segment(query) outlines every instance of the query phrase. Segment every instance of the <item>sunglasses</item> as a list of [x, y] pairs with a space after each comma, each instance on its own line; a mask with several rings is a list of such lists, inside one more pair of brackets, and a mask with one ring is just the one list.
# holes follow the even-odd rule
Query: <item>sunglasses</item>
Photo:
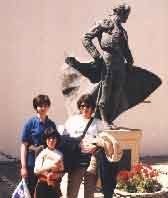
[[48, 108], [50, 106], [47, 104], [40, 104], [37, 106], [42, 107]]
[[84, 108], [84, 107], [88, 108], [92, 107], [88, 104], [82, 104], [81, 103], [80, 108]]

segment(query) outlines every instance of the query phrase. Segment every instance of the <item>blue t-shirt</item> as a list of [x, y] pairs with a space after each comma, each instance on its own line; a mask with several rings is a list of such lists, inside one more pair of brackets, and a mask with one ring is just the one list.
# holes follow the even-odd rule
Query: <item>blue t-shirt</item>
[[[28, 142], [29, 145], [34, 145], [38, 146], [44, 144], [44, 142], [42, 140], [42, 135], [44, 132], [46, 128], [51, 127], [56, 128], [56, 126], [54, 122], [47, 117], [46, 118], [45, 122], [41, 122], [39, 118], [36, 116], [33, 117], [27, 121], [21, 133], [21, 142]], [[29, 152], [28, 150], [28, 156], [27, 163], [28, 167], [32, 168], [34, 167], [35, 159], [33, 152]]]

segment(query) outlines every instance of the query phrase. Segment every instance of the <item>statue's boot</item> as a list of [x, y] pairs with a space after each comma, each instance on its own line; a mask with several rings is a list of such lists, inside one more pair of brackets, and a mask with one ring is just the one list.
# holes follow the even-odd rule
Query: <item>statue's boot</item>
[[112, 123], [112, 122], [108, 120], [105, 109], [104, 103], [99, 103], [99, 109], [101, 118], [103, 122], [104, 128], [105, 129], [115, 129], [118, 127]]

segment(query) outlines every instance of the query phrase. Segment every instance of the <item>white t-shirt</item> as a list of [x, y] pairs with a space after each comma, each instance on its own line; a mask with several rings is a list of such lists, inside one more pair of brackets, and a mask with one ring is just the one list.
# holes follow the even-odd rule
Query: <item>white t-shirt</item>
[[[70, 135], [70, 137], [78, 137], [82, 135], [85, 128], [90, 119], [88, 119], [84, 118], [81, 114], [70, 117], [68, 120], [67, 120], [64, 127], [65, 127], [63, 134], [64, 135]], [[86, 140], [87, 142], [94, 143], [96, 138], [97, 134], [103, 131], [103, 122], [99, 119], [94, 118], [86, 133], [84, 140], [84, 141]]]

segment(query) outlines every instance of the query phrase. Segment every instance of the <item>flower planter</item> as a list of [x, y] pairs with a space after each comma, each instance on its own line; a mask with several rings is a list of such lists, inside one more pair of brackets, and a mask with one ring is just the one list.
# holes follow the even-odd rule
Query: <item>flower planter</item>
[[[131, 171], [123, 170], [120, 171], [117, 178], [117, 184], [115, 192], [117, 198], [168, 198], [168, 188], [164, 188], [162, 184], [159, 182], [158, 178], [159, 174], [158, 170], [154, 169], [149, 165], [145, 165], [141, 163], [136, 163]], [[130, 193], [132, 192], [137, 192], [135, 193]], [[150, 192], [151, 193], [146, 193], [146, 192]]]
[[116, 198], [167, 198], [168, 196], [168, 189], [162, 188], [162, 190], [152, 193], [130, 193], [122, 191], [115, 189], [115, 192]]

